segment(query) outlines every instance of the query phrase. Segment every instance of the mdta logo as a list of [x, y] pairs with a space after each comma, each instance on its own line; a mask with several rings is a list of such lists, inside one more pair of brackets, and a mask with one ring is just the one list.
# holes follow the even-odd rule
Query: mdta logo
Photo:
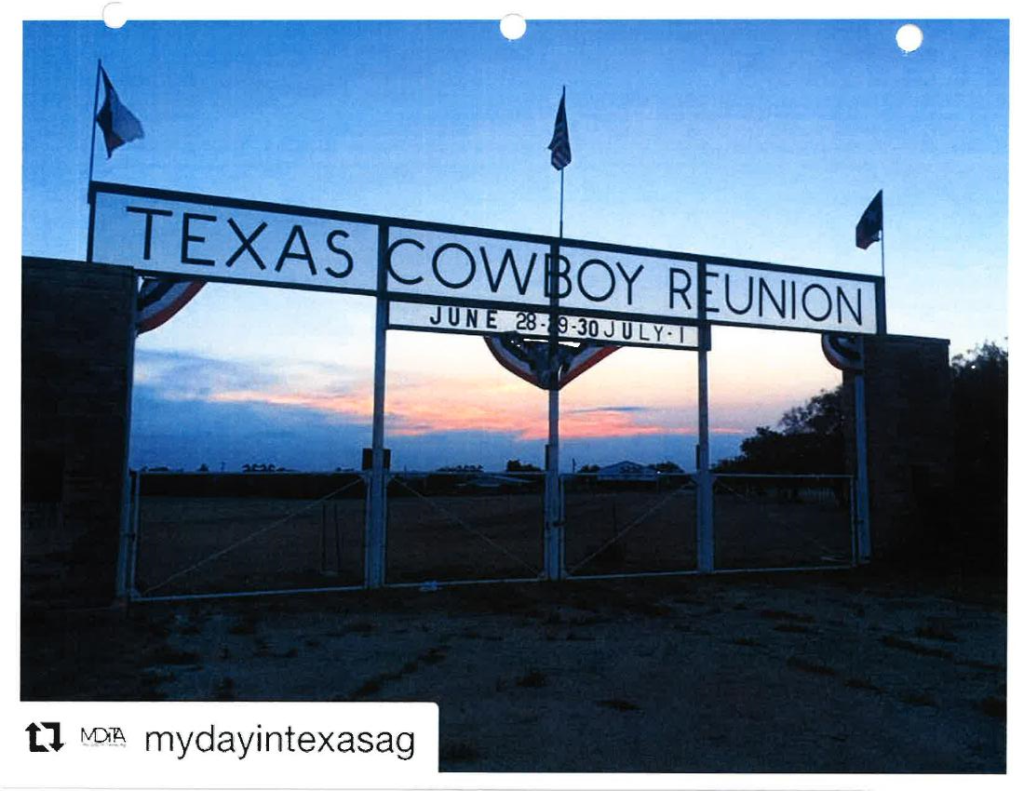
[[81, 742], [83, 746], [92, 747], [126, 747], [126, 741], [122, 730], [118, 727], [94, 727], [90, 729], [81, 728]]

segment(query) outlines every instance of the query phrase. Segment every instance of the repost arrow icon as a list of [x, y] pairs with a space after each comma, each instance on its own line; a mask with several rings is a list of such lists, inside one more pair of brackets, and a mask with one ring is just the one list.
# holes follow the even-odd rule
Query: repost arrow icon
[[47, 747], [43, 745], [39, 745], [37, 741], [37, 735], [41, 727], [32, 722], [26, 729], [30, 737], [30, 742], [29, 746], [30, 752], [48, 752]]
[[65, 745], [60, 739], [60, 723], [47, 722], [43, 722], [42, 725], [53, 732], [53, 738], [50, 744], [50, 746], [54, 752], [58, 751]]
[[[25, 730], [29, 733], [29, 746], [30, 752], [57, 752], [66, 744], [60, 740], [60, 722], [42, 722], [41, 726], [35, 723], [30, 724]], [[45, 728], [49, 730], [54, 734], [49, 745], [43, 744], [39, 744], [38, 737], [38, 733]]]

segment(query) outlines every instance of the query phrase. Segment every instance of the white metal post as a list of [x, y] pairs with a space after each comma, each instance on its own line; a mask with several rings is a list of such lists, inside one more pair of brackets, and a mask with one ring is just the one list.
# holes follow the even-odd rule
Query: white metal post
[[559, 391], [555, 387], [548, 391], [549, 423], [549, 434], [546, 457], [545, 472], [545, 497], [544, 564], [545, 576], [553, 581], [564, 578], [564, 561], [562, 555], [564, 525], [561, 517], [562, 511], [559, 468]]
[[[856, 448], [857, 459], [856, 464], [856, 502], [857, 526], [856, 531], [858, 552], [855, 563], [867, 563], [871, 559], [871, 533], [870, 524], [867, 438], [865, 392], [864, 373], [858, 372], [854, 376], [855, 420]], [[863, 365], [864, 360], [863, 341], [861, 341], [861, 359]]]
[[387, 255], [389, 228], [381, 224], [378, 235], [378, 295], [376, 299], [372, 441], [372, 465], [366, 505], [364, 563], [364, 584], [370, 588], [378, 588], [384, 585], [386, 577], [386, 472], [384, 462], [384, 432], [386, 368], [386, 346], [389, 304], [385, 291], [387, 283]]
[[699, 461], [697, 486], [697, 561], [698, 571], [708, 573], [714, 570], [714, 540], [712, 475], [710, 471], [709, 430], [707, 337], [708, 331], [706, 325], [699, 328], [698, 373], [698, 401]]
[[565, 576], [564, 561], [562, 550], [564, 545], [559, 462], [559, 401], [558, 378], [559, 369], [558, 350], [558, 282], [557, 273], [560, 260], [560, 245], [552, 246], [548, 277], [550, 307], [548, 334], [548, 412], [549, 430], [545, 456], [544, 533], [544, 576], [550, 580], [562, 580]]

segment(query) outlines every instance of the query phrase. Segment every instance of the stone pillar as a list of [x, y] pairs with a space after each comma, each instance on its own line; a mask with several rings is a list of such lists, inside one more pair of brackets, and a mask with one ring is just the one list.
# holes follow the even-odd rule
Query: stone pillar
[[[873, 555], [873, 561], [911, 561], [930, 553], [935, 541], [942, 540], [940, 526], [952, 482], [951, 375], [949, 365], [949, 341], [944, 339], [894, 335], [865, 337], [865, 393], [868, 440], [869, 492]], [[852, 375], [845, 373], [843, 393], [844, 425], [850, 427], [846, 434], [847, 472], [855, 472], [855, 449]]]
[[129, 423], [133, 304], [137, 282], [132, 270], [50, 259], [22, 258], [22, 536], [23, 602], [30, 603], [108, 604], [114, 597]]

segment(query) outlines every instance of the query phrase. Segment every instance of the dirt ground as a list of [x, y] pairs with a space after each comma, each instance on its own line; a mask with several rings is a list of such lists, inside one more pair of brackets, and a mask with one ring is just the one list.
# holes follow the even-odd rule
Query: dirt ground
[[431, 700], [440, 703], [442, 771], [821, 772], [1005, 772], [1006, 625], [1005, 582], [901, 578], [875, 571], [716, 576], [554, 584], [481, 585], [424, 592], [414, 589], [134, 606], [128, 611], [23, 611], [22, 694], [25, 699], [310, 700]]

